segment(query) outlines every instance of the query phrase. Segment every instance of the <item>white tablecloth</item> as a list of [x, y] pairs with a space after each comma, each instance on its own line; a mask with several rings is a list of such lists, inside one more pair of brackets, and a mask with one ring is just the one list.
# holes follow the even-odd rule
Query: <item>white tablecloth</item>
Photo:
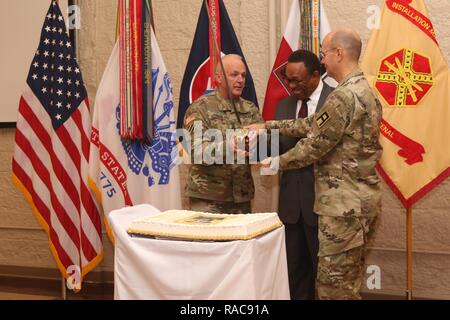
[[115, 299], [207, 299], [224, 300], [233, 299], [266, 300], [289, 299], [288, 277], [286, 259], [284, 226], [257, 238], [246, 241], [214, 242], [201, 242], [162, 240], [130, 237], [126, 231], [132, 221], [138, 218], [148, 216], [160, 211], [148, 204], [125, 208], [111, 212], [109, 216], [109, 223], [115, 235]]

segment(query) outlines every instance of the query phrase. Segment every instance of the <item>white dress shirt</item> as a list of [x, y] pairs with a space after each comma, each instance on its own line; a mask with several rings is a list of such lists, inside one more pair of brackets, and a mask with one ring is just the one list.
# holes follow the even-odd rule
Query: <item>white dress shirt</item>
[[[316, 89], [311, 95], [308, 102], [307, 101], [308, 111], [308, 116], [316, 112], [317, 107], [321, 94], [323, 87], [323, 83], [321, 79]], [[298, 114], [302, 104], [302, 101], [298, 99], [296, 113], [296, 118]]]

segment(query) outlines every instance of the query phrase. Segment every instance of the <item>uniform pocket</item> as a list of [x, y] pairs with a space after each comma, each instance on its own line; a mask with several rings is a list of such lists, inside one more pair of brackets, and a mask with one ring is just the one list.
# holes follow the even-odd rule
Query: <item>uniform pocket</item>
[[364, 245], [365, 235], [365, 231], [359, 217], [339, 217], [319, 216], [319, 256], [325, 256], [332, 255], [344, 252], [359, 246]]

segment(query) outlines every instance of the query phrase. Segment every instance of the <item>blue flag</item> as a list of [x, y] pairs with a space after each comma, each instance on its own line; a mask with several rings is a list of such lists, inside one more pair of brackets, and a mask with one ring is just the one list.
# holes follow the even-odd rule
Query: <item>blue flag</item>
[[[217, 56], [214, 51], [214, 39], [211, 35], [211, 29], [209, 25], [208, 11], [206, 5], [206, 1], [204, 1], [201, 9], [194, 39], [190, 53], [182, 83], [179, 102], [177, 127], [182, 128], [185, 113], [190, 104], [205, 93], [214, 88], [214, 70], [218, 61]], [[210, 0], [208, 2], [211, 19], [216, 26], [216, 33], [217, 43], [220, 48], [221, 54], [237, 54], [243, 57], [243, 54], [224, 4], [222, 0]], [[253, 102], [258, 106], [253, 80], [249, 69], [246, 63], [247, 71], [246, 86], [243, 92], [242, 97]]]

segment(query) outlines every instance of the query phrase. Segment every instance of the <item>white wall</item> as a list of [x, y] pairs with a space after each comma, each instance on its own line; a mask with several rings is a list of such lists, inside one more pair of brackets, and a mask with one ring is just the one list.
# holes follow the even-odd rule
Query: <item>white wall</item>
[[[0, 42], [2, 45], [0, 52], [0, 92], [2, 96], [0, 103], [0, 122], [16, 122], [19, 100], [25, 84], [31, 62], [37, 49], [45, 16], [50, 4], [50, 0], [2, 0], [0, 3]], [[63, 13], [67, 18], [67, 0], [61, 0], [60, 7]]]

